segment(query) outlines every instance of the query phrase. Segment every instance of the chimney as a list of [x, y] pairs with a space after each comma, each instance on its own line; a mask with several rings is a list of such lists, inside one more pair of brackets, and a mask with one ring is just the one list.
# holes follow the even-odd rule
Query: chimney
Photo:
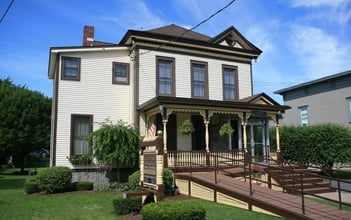
[[83, 46], [93, 46], [94, 44], [94, 26], [90, 26], [86, 25], [85, 27], [84, 25], [83, 40]]

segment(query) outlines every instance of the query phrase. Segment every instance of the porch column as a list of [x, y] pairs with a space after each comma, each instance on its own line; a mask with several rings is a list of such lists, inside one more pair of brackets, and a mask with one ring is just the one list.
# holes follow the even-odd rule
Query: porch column
[[209, 152], [209, 131], [208, 127], [210, 122], [209, 121], [207, 118], [205, 121], [204, 119], [205, 129], [205, 142], [206, 152]]
[[163, 141], [164, 141], [163, 145], [164, 153], [167, 154], [167, 124], [168, 120], [166, 119], [164, 119], [162, 120], [163, 124]]
[[277, 113], [275, 122], [276, 132], [276, 140], [277, 150], [276, 148], [277, 158], [278, 164], [282, 163], [281, 162], [281, 156], [280, 141], [279, 126], [279, 116]]
[[243, 132], [243, 136], [244, 148], [244, 152], [246, 153], [248, 152], [247, 147], [247, 135], [246, 130], [247, 122], [245, 117], [242, 122]]

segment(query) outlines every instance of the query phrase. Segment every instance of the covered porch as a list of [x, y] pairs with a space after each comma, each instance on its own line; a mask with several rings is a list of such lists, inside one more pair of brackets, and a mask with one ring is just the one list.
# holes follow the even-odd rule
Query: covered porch
[[[244, 161], [244, 155], [247, 154], [253, 156], [250, 158], [258, 158], [256, 162], [268, 163], [266, 159], [271, 157], [270, 147], [269, 126], [275, 126], [276, 144], [277, 147], [276, 152], [279, 156], [280, 151], [279, 136], [279, 118], [282, 112], [290, 107], [281, 105], [263, 93], [236, 101], [224, 101], [182, 98], [159, 96], [142, 105], [138, 108], [141, 118], [142, 130], [145, 135], [145, 139], [151, 139], [158, 134], [156, 131], [161, 131], [163, 139], [163, 150], [165, 155], [165, 159], [164, 163], [165, 167], [174, 168], [190, 167], [193, 169], [213, 166], [215, 163], [220, 166], [226, 166], [241, 165]], [[183, 134], [178, 128], [186, 120], [190, 120], [195, 130], [188, 134]], [[220, 135], [219, 131], [224, 124], [228, 124], [234, 131], [229, 134]]]

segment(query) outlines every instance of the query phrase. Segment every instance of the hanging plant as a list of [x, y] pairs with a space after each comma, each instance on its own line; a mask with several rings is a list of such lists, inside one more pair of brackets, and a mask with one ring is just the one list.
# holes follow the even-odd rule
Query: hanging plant
[[195, 130], [192, 123], [189, 119], [184, 120], [182, 123], [181, 123], [179, 127], [179, 132], [180, 130], [181, 134], [187, 135], [193, 132], [194, 130], [195, 132]]
[[221, 136], [226, 135], [231, 135], [234, 131], [234, 130], [229, 123], [224, 123], [221, 128], [220, 127], [219, 133]]

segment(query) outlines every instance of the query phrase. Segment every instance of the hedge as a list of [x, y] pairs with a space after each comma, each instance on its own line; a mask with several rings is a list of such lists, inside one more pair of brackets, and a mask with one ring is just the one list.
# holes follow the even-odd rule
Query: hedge
[[113, 204], [113, 207], [117, 215], [123, 215], [135, 212], [140, 212], [142, 204], [142, 200], [141, 196], [130, 197], [126, 199], [123, 199], [122, 195], [118, 195], [112, 200]]
[[75, 182], [74, 185], [75, 190], [79, 191], [92, 190], [93, 190], [93, 182], [87, 181], [81, 181], [79, 182]]
[[156, 220], [154, 219], [161, 220], [206, 220], [206, 212], [204, 208], [197, 204], [181, 201], [162, 201], [164, 202], [150, 203], [144, 206], [141, 211], [142, 219], [145, 220]]
[[37, 180], [35, 179], [27, 179], [24, 184], [24, 190], [26, 194], [30, 194], [34, 193], [39, 192], [38, 183], [37, 185]]
[[39, 170], [38, 174], [37, 175], [37, 179], [39, 188], [42, 193], [47, 194], [53, 193], [62, 192], [69, 188], [69, 187], [71, 183], [72, 176], [72, 172], [70, 168], [66, 167], [61, 167], [57, 166], [59, 167], [52, 167], [46, 168]]

